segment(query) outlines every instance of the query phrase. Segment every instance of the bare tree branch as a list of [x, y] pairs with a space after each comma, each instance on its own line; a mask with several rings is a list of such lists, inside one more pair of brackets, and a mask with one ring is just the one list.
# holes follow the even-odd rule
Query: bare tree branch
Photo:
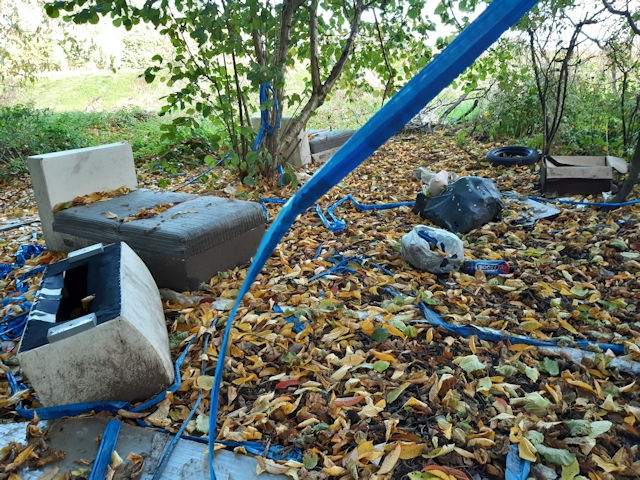
[[611, 13], [617, 15], [622, 16], [626, 18], [627, 22], [636, 35], [640, 35], [640, 27], [636, 24], [630, 11], [628, 8], [625, 10], [619, 10], [613, 7], [613, 3], [606, 0], [602, 0], [604, 7]]

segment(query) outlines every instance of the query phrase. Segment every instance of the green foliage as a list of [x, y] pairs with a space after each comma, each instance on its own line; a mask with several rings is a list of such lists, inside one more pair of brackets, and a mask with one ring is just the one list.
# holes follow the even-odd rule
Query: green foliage
[[34, 12], [37, 12], [35, 2], [31, 1], [19, 5], [14, 2], [0, 2], [0, 105], [5, 104], [12, 96], [16, 88], [34, 79], [37, 73], [46, 69], [56, 68], [52, 58], [53, 45], [42, 34], [44, 29], [42, 26], [32, 27], [27, 19], [31, 19]]
[[201, 164], [206, 156], [218, 155], [217, 129], [206, 121], [195, 131], [186, 128], [178, 129], [176, 135], [171, 139], [162, 136], [163, 121], [156, 115], [132, 109], [125, 109], [114, 112], [89, 113], [71, 112], [56, 113], [46, 109], [42, 110], [22, 105], [0, 108], [0, 136], [3, 140], [0, 144], [0, 176], [25, 172], [25, 157], [42, 153], [92, 146], [119, 141], [125, 141], [131, 143], [136, 161], [150, 168], [174, 174], [184, 165]]
[[59, 150], [77, 148], [86, 144], [87, 140], [86, 131], [80, 128], [76, 120], [82, 120], [77, 117], [69, 117], [65, 115], [54, 117], [50, 112], [35, 110], [26, 106], [19, 105], [15, 107], [0, 107], [0, 136], [3, 140], [0, 144], [0, 167], [3, 173], [18, 173], [24, 171], [24, 159], [30, 155]]

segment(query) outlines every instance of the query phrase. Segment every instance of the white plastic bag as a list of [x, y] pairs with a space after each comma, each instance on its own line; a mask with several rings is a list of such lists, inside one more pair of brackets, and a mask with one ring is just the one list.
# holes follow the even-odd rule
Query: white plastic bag
[[444, 230], [423, 225], [419, 225], [401, 238], [401, 254], [404, 260], [415, 268], [437, 274], [449, 272], [460, 268], [464, 260], [464, 249], [463, 242], [453, 233]]

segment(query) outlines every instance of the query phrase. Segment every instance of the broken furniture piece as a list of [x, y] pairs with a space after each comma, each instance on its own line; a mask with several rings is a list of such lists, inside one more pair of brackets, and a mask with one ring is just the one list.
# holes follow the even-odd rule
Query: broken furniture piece
[[105, 246], [100, 244], [70, 253], [68, 258], [47, 267], [28, 318], [17, 355], [23, 372], [44, 405], [51, 406], [85, 402], [143, 400], [163, 391], [174, 381], [174, 367], [171, 359], [164, 313], [158, 290], [149, 271], [139, 257], [124, 242]]
[[343, 144], [351, 138], [355, 132], [355, 130], [326, 130], [322, 131], [309, 131], [309, 145], [311, 157], [313, 161], [319, 164], [324, 163], [340, 149]]
[[[181, 291], [195, 289], [203, 282], [207, 282], [216, 273], [248, 262], [255, 253], [266, 228], [266, 216], [261, 205], [253, 202], [137, 188], [137, 180], [131, 146], [125, 142], [33, 156], [27, 160], [42, 224], [45, 241], [49, 249], [68, 252], [99, 242], [105, 243], [125, 241], [144, 261], [159, 286]], [[77, 197], [94, 193], [115, 191], [123, 187], [130, 192], [88, 205], [73, 206], [54, 212], [56, 205], [68, 203]]]

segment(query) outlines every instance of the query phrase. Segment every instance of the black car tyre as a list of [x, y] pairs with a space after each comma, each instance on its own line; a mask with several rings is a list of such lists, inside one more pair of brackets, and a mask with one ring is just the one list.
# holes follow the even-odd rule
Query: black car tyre
[[487, 161], [493, 165], [515, 166], [516, 165], [530, 165], [536, 163], [539, 159], [539, 155], [536, 149], [523, 146], [505, 146], [492, 149], [488, 152], [486, 157]]

